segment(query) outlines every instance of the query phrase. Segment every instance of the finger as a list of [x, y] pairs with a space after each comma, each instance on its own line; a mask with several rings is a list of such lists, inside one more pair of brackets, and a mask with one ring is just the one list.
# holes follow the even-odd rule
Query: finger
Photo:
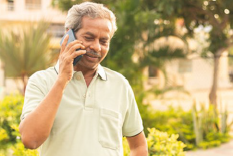
[[65, 51], [69, 51], [74, 45], [78, 44], [82, 44], [82, 41], [78, 40], [75, 40], [69, 43], [68, 44], [65, 49]]
[[68, 42], [69, 36], [67, 33], [66, 35], [61, 46], [61, 52], [63, 52], [65, 50], [67, 42]]
[[73, 52], [77, 51], [77, 49], [83, 49], [84, 51], [85, 47], [85, 46], [79, 43], [80, 44], [76, 44], [71, 47], [68, 52], [70, 54], [75, 53]]
[[71, 58], [73, 59], [77, 57], [77, 56], [84, 55], [86, 52], [86, 50], [77, 50], [79, 51], [75, 51], [75, 52], [71, 54]]

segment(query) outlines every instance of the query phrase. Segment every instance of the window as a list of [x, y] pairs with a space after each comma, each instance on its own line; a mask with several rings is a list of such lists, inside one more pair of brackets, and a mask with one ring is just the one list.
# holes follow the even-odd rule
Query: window
[[151, 86], [155, 85], [158, 85], [160, 83], [159, 80], [159, 69], [154, 66], [149, 66], [148, 69], [148, 79], [149, 77], [148, 81], [148, 85], [153, 85]]
[[14, 11], [14, 0], [8, 0], [7, 3], [8, 1], [7, 6], [7, 10], [10, 11]]
[[158, 77], [158, 69], [157, 68], [153, 66], [149, 66], [149, 70], [148, 68], [149, 72], [149, 77]]
[[25, 0], [26, 9], [29, 10], [40, 10], [41, 8], [41, 0]]

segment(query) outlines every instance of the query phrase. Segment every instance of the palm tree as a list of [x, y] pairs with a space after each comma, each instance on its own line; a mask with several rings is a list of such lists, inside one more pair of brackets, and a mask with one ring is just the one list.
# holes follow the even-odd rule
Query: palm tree
[[27, 82], [27, 79], [30, 75], [39, 70], [44, 69], [48, 66], [49, 60], [49, 50], [50, 36], [47, 31], [49, 24], [42, 21], [37, 23], [31, 23], [25, 27], [21, 27], [16, 31], [12, 30], [4, 31], [0, 31], [0, 56], [5, 66], [5, 75], [8, 77], [12, 77], [16, 78], [20, 77], [23, 83], [23, 94], [24, 94]]

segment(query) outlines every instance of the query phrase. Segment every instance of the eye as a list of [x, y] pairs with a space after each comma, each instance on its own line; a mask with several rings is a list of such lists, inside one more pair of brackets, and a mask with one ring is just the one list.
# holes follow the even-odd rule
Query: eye
[[106, 40], [102, 40], [99, 42], [103, 45], [107, 45], [108, 43], [108, 41]]
[[85, 36], [85, 38], [84, 36], [85, 40], [89, 41], [93, 40], [93, 37]]

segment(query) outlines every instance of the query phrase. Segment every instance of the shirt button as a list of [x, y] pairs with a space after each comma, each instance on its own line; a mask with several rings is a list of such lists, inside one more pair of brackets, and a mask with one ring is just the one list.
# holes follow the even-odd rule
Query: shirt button
[[77, 80], [81, 80], [81, 76], [79, 75], [77, 75], [76, 78]]

